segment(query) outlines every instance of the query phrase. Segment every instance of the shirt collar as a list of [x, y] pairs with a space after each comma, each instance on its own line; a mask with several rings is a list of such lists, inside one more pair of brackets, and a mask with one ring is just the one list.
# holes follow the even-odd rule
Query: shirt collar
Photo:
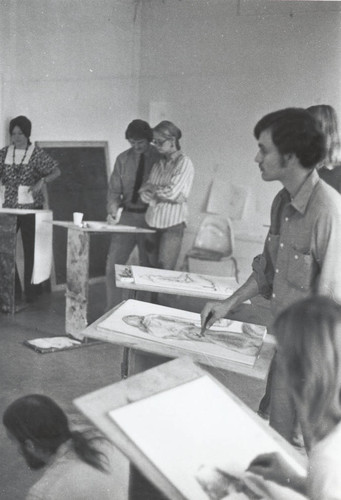
[[296, 210], [302, 214], [305, 212], [306, 208], [311, 196], [316, 184], [319, 180], [319, 176], [315, 168], [314, 168], [312, 172], [308, 176], [296, 194], [291, 200], [291, 204]]

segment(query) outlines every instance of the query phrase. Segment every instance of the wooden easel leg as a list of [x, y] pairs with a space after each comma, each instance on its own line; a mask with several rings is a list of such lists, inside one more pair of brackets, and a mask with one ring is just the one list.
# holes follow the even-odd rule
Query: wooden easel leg
[[128, 377], [129, 371], [129, 348], [125, 347], [124, 346], [123, 353], [123, 359], [121, 365], [121, 377], [122, 379], [126, 379]]
[[81, 333], [87, 326], [88, 295], [89, 267], [89, 257], [90, 237], [88, 233], [72, 229], [68, 229], [67, 254], [67, 275], [66, 298], [65, 327], [66, 332], [79, 340], [83, 340]]

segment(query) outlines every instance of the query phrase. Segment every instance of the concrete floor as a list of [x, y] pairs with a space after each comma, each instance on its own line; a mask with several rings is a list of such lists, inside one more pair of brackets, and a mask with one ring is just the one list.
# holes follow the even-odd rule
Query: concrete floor
[[[64, 315], [65, 301], [64, 292], [55, 292], [42, 295], [37, 302], [13, 316], [0, 315], [1, 337], [0, 364], [1, 378], [0, 414], [16, 398], [29, 393], [41, 393], [49, 396], [56, 400], [68, 414], [71, 422], [78, 424], [84, 423], [84, 419], [72, 404], [74, 398], [119, 380], [121, 366], [122, 348], [105, 343], [68, 351], [46, 354], [39, 354], [23, 345], [24, 340], [49, 336], [64, 335]], [[2, 425], [0, 423], [0, 442], [1, 446], [0, 473], [0, 500], [22, 500], [29, 488], [39, 477], [41, 473], [33, 472], [28, 469], [24, 461], [18, 454], [16, 447], [8, 438]], [[264, 388], [264, 382], [257, 382], [249, 378], [218, 371], [216, 374], [218, 378], [252, 408], [256, 409]], [[100, 283], [90, 287], [90, 319], [94, 320], [104, 312], [104, 285]], [[120, 492], [115, 500], [125, 498], [127, 485], [125, 479], [118, 489]], [[192, 303], [188, 305], [188, 310], [201, 309], [199, 301], [194, 308]], [[186, 305], [182, 299], [181, 306], [184, 310]]]

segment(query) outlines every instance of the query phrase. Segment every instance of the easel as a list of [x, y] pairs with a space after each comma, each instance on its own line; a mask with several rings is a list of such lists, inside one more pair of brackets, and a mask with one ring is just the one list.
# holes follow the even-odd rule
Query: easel
[[[169, 362], [123, 381], [106, 387], [76, 399], [74, 403], [81, 412], [97, 426], [160, 491], [172, 500], [187, 500], [181, 493], [158, 468], [135, 444], [108, 415], [109, 411], [119, 408], [182, 385], [208, 374], [186, 357]], [[297, 468], [303, 471], [305, 462], [302, 456], [291, 447], [288, 443], [227, 389], [223, 387], [227, 395], [240, 405], [244, 412], [271, 436], [280, 446], [297, 464]]]

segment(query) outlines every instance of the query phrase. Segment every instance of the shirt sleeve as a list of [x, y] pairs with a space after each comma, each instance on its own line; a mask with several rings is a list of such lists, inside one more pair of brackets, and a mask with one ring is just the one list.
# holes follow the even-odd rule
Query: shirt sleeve
[[157, 188], [156, 194], [158, 199], [162, 201], [178, 202], [182, 202], [186, 201], [190, 193], [194, 177], [194, 169], [193, 165], [191, 161], [188, 157], [183, 157], [175, 169], [173, 174], [171, 180], [167, 186], [161, 186]]
[[118, 157], [115, 162], [114, 168], [109, 181], [107, 200], [107, 210], [108, 214], [115, 215], [120, 205], [122, 197], [122, 190], [123, 190], [121, 177], [121, 173], [122, 163]]
[[316, 221], [315, 240], [314, 244], [315, 248], [315, 258], [320, 266], [320, 273], [317, 285], [317, 290], [320, 295], [327, 295], [341, 304], [341, 261], [340, 257], [341, 241], [341, 209], [337, 210], [330, 210], [326, 217], [326, 213]]
[[37, 158], [37, 169], [39, 173], [42, 177], [44, 177], [52, 173], [54, 169], [58, 166], [58, 162], [52, 158], [43, 150], [39, 150]]
[[155, 184], [155, 177], [157, 170], [159, 167], [159, 162], [158, 162], [153, 165], [153, 166], [150, 172], [149, 177], [146, 182], [142, 185], [141, 190], [139, 193], [140, 195], [141, 200], [145, 203], [149, 203], [153, 200], [154, 196], [151, 192], [147, 192], [143, 191], [144, 186], [149, 183], [151, 184]]

